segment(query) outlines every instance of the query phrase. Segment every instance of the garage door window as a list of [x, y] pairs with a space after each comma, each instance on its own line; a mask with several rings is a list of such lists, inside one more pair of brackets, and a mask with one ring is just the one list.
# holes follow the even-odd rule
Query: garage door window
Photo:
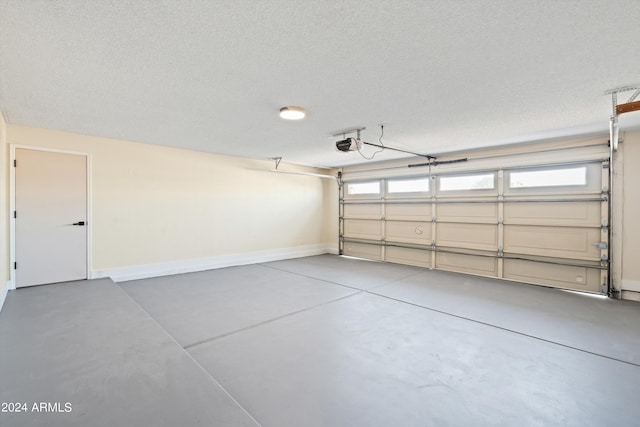
[[367, 182], [347, 183], [347, 195], [372, 195], [372, 196], [380, 194], [380, 181], [371, 181]]
[[587, 167], [579, 167], [577, 168], [549, 169], [533, 171], [511, 172], [509, 186], [511, 188], [524, 188], [547, 187], [570, 186], [585, 186], [587, 183]]
[[440, 177], [440, 191], [450, 191], [473, 190], [480, 190], [495, 189], [495, 173], [490, 173], [488, 174], [479, 174], [455, 176], [444, 176]]
[[387, 183], [387, 190], [388, 194], [405, 194], [428, 193], [430, 188], [429, 182], [429, 178], [418, 178], [395, 180], [389, 180]]

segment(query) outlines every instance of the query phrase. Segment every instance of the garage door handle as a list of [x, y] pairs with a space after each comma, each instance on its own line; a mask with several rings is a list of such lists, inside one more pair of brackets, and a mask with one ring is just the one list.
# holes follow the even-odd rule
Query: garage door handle
[[75, 223], [74, 223], [71, 225], [78, 226], [83, 226], [85, 225], [85, 221], [80, 221]]

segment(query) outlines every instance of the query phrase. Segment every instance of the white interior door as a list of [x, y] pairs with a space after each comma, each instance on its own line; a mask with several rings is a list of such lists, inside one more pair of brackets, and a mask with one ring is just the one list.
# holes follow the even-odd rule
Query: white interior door
[[16, 287], [21, 287], [60, 282], [87, 279], [87, 156], [27, 149], [16, 149], [15, 192], [15, 269]]

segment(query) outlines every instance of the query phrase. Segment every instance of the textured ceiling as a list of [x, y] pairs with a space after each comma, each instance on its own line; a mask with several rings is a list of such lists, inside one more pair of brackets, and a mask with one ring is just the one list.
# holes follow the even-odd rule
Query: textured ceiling
[[[284, 161], [319, 166], [341, 166], [365, 161], [356, 153], [337, 153], [331, 134], [347, 128], [366, 126], [363, 140], [378, 143], [380, 123], [385, 123], [384, 144], [427, 154], [486, 146], [607, 132], [612, 100], [603, 92], [619, 86], [640, 83], [640, 0], [578, 1], [481, 0], [385, 1], [249, 0], [168, 1], [0, 0], [0, 107], [8, 123], [32, 126], [255, 158], [284, 157]], [[306, 120], [288, 123], [277, 116], [280, 106], [301, 105], [309, 111]], [[640, 112], [621, 117], [621, 130], [640, 129]], [[406, 156], [386, 150], [375, 157], [376, 161]], [[365, 148], [367, 156], [376, 150]]]

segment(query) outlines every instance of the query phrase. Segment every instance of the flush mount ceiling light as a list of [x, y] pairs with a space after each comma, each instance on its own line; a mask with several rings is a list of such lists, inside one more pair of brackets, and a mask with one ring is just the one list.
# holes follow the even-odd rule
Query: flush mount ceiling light
[[296, 106], [285, 106], [280, 109], [280, 117], [287, 120], [299, 120], [305, 118], [305, 111], [303, 108]]

